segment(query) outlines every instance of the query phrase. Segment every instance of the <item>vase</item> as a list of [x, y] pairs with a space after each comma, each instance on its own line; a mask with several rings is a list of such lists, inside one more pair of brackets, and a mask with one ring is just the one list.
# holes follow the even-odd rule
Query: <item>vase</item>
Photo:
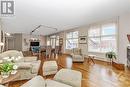
[[13, 75], [17, 73], [17, 70], [12, 70], [11, 73]]
[[10, 74], [10, 72], [1, 72], [2, 79], [3, 78], [8, 78]]

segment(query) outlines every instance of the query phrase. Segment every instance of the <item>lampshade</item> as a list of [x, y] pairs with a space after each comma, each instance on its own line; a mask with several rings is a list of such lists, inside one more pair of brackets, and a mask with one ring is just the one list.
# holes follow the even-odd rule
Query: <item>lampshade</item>
[[0, 42], [0, 46], [3, 46], [5, 44], [2, 42]]

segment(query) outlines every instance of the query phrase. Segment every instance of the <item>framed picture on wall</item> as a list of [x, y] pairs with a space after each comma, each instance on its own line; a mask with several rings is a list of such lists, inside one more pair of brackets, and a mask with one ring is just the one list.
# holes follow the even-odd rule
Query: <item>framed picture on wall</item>
[[87, 44], [87, 36], [79, 36], [79, 44]]

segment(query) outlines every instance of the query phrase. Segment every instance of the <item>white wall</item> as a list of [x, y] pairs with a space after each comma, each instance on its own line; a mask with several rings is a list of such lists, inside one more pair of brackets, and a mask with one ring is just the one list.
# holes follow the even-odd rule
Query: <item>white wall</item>
[[119, 55], [118, 60], [119, 58], [118, 62], [125, 64], [126, 64], [127, 56], [127, 46], [129, 43], [127, 38], [127, 34], [130, 34], [130, 14], [128, 14], [126, 15], [120, 16], [119, 21], [119, 43], [118, 41], [119, 45]]

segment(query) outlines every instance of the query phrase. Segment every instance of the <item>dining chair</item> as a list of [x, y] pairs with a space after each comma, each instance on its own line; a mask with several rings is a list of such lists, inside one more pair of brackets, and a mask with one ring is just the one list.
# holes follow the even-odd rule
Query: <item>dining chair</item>
[[51, 46], [47, 46], [46, 49], [46, 59], [47, 57], [51, 58], [51, 54], [52, 48]]
[[55, 48], [54, 55], [55, 59], [57, 55], [58, 57], [59, 51], [59, 46], [56, 46]]

